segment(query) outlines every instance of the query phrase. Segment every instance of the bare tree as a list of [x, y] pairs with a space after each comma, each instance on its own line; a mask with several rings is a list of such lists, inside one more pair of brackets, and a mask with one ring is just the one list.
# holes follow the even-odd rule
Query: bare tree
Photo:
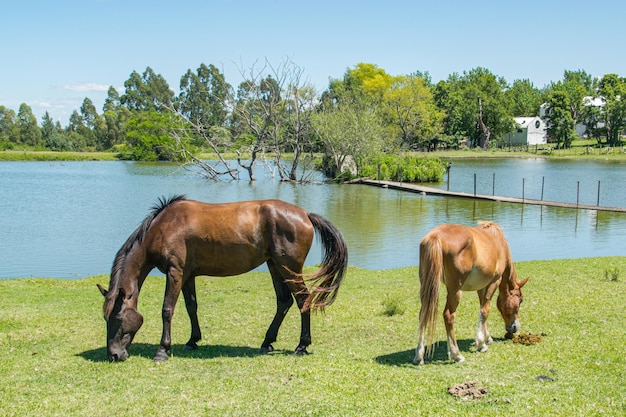
[[[219, 126], [214, 126], [206, 127], [198, 120], [194, 122], [181, 113], [170, 107], [167, 109], [177, 116], [178, 120], [182, 123], [176, 128], [172, 129], [170, 133], [176, 144], [175, 152], [179, 154], [184, 163], [188, 165], [192, 165], [200, 168], [202, 173], [208, 178], [215, 179], [222, 176], [227, 175], [234, 179], [238, 179], [238, 170], [231, 168], [228, 162], [224, 157], [220, 149], [229, 149], [231, 144], [230, 134], [227, 128]], [[198, 158], [195, 153], [191, 150], [189, 145], [192, 140], [196, 140], [199, 136], [203, 141], [217, 156], [218, 161], [214, 166]]]
[[[251, 159], [245, 162], [239, 157], [239, 165], [248, 171], [251, 180], [254, 180], [254, 167], [260, 155], [272, 154], [282, 180], [299, 181], [297, 177], [298, 169], [307, 149], [311, 149], [311, 139], [313, 132], [310, 119], [316, 100], [316, 93], [313, 87], [302, 80], [303, 70], [287, 58], [277, 66], [273, 66], [266, 60], [260, 69], [255, 64], [246, 72], [239, 70], [244, 80], [239, 86], [233, 110], [233, 121], [239, 135], [251, 135], [253, 139], [249, 147]], [[283, 151], [290, 151], [294, 154], [291, 166], [287, 166], [283, 158]]]

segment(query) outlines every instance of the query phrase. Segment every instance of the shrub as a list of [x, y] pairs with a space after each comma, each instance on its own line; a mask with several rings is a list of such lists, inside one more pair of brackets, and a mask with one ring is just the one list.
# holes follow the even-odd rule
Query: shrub
[[384, 154], [370, 159], [364, 162], [361, 168], [361, 176], [385, 180], [409, 182], [438, 182], [442, 181], [445, 170], [445, 164], [438, 158], [410, 155], [388, 155]]

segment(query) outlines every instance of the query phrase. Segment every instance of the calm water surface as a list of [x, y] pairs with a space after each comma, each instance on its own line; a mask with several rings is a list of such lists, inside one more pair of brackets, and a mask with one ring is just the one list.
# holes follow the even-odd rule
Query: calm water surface
[[[620, 213], [585, 211], [427, 196], [358, 185], [297, 185], [281, 182], [267, 173], [258, 172], [259, 181], [210, 181], [169, 164], [145, 164], [125, 162], [0, 162], [0, 278], [29, 277], [76, 278], [109, 273], [114, 255], [159, 197], [182, 193], [191, 198], [209, 202], [221, 202], [273, 198], [285, 200], [327, 217], [342, 231], [348, 243], [351, 265], [378, 270], [418, 265], [418, 242], [426, 232], [440, 223], [452, 222], [473, 225], [479, 220], [492, 220], [503, 226], [515, 260], [531, 260], [623, 255], [626, 232], [626, 214]], [[496, 172], [496, 194], [516, 196], [516, 187], [521, 190], [521, 178], [526, 178], [526, 187], [545, 174], [545, 198], [564, 202], [556, 190], [565, 190], [568, 196], [573, 182], [575, 195], [577, 177], [594, 189], [582, 204], [595, 204], [598, 179], [602, 180], [601, 205], [626, 206], [624, 184], [626, 165], [587, 162], [568, 166], [544, 161], [526, 160], [519, 161], [453, 161], [450, 189], [462, 191], [472, 190], [474, 171], [487, 177], [478, 193], [491, 194], [492, 172]], [[319, 262], [321, 249], [316, 242], [307, 260], [309, 266]], [[526, 188], [527, 198], [538, 198], [536, 188]], [[560, 184], [548, 193], [548, 177]]]

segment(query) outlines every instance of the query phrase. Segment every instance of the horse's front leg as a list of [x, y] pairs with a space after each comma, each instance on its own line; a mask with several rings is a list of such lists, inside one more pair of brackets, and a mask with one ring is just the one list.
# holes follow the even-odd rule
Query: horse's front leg
[[185, 302], [187, 312], [189, 316], [191, 327], [191, 335], [189, 340], [185, 346], [185, 350], [194, 350], [198, 348], [197, 342], [201, 340], [201, 332], [198, 319], [197, 312], [198, 307], [196, 295], [195, 277], [189, 277], [183, 286], [182, 290]]
[[491, 284], [483, 289], [478, 291], [479, 303], [480, 301], [479, 318], [475, 342], [477, 351], [482, 352], [487, 352], [489, 344], [493, 343], [493, 339], [491, 338], [487, 323], [487, 320], [489, 316], [492, 297], [498, 285], [499, 281]]
[[153, 359], [156, 362], [166, 361], [171, 348], [171, 324], [176, 303], [182, 287], [182, 273], [171, 267], [166, 276], [166, 284], [164, 300], [162, 311], [163, 330], [160, 345]]
[[464, 357], [460, 352], [455, 335], [454, 328], [454, 323], [456, 314], [456, 310], [459, 304], [462, 294], [462, 290], [448, 292], [446, 305], [443, 315], [445, 325], [447, 334], [448, 352], [449, 359], [460, 363], [465, 361]]

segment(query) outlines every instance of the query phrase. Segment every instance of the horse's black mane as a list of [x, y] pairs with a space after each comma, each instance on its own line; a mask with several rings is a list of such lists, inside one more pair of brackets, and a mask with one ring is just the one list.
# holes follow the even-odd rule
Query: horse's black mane
[[166, 208], [173, 203], [187, 199], [185, 195], [175, 195], [168, 198], [164, 197], [160, 197], [157, 202], [153, 206], [149, 214], [129, 237], [118, 251], [114, 260], [111, 272], [108, 295], [113, 301], [117, 295], [121, 273], [125, 263], [126, 257], [135, 244], [141, 244], [153, 220]]

